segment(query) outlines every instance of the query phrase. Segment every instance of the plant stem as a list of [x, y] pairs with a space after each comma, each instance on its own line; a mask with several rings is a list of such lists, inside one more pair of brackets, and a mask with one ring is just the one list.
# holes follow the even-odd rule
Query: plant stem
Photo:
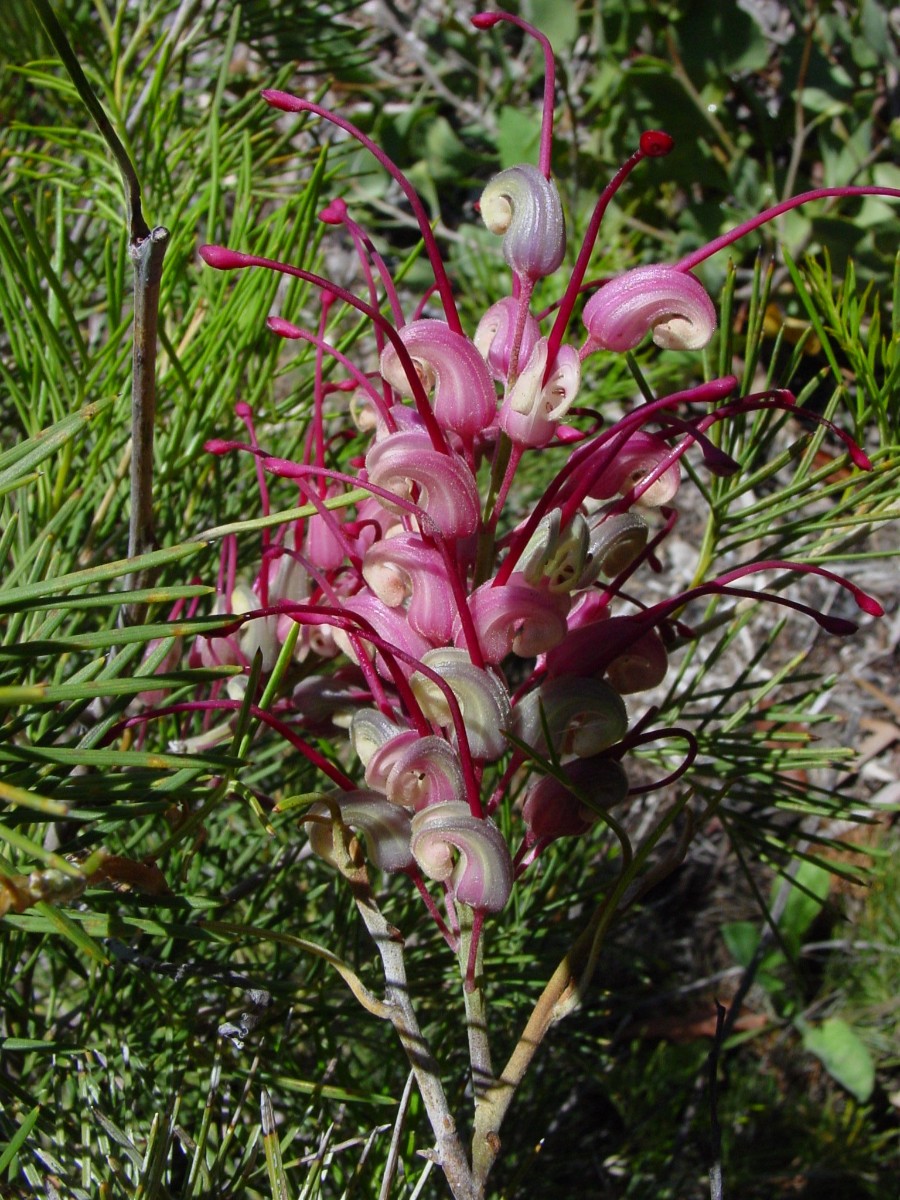
[[540, 1045], [552, 1026], [566, 1017], [579, 1005], [595, 972], [603, 940], [613, 920], [630, 901], [628, 892], [662, 835], [684, 809], [690, 797], [689, 791], [668, 812], [640, 847], [630, 864], [624, 867], [613, 886], [546, 984], [500, 1077], [484, 1094], [476, 1109], [472, 1148], [473, 1176], [482, 1189], [501, 1148], [499, 1130], [517, 1090]]
[[[464, 998], [473, 1088], [477, 1105], [480, 1099], [495, 1081], [492, 1065], [488, 1034], [486, 1002], [482, 986], [483, 972], [483, 930], [479, 936], [474, 967], [474, 987], [470, 990], [464, 985], [463, 994]], [[473, 932], [474, 915], [472, 909], [460, 903], [457, 907], [460, 927], [460, 941], [458, 955], [461, 977], [465, 983], [467, 979]]]
[[455, 1200], [483, 1200], [484, 1190], [474, 1177], [457, 1131], [440, 1078], [439, 1066], [419, 1026], [408, 987], [402, 937], [397, 929], [386, 921], [377, 905], [364, 868], [354, 866], [349, 862], [340, 868], [350, 884], [358, 911], [382, 961], [388, 1016], [400, 1040], [414, 1074], [435, 1139], [434, 1157], [442, 1170]]
[[[120, 171], [125, 192], [131, 257], [134, 268], [131, 499], [128, 557], [136, 557], [153, 549], [152, 493], [153, 475], [153, 432], [155, 417], [155, 376], [159, 295], [162, 265], [169, 239], [169, 231], [161, 226], [150, 229], [142, 211], [141, 186], [134, 164], [90, 84], [48, 0], [32, 0], [32, 5], [71, 79], [78, 94], [97, 126]], [[128, 605], [122, 616], [126, 625], [142, 622], [146, 605]], [[126, 581], [126, 590], [142, 588], [148, 581], [146, 572], [130, 575]]]
[[[128, 555], [134, 557], [153, 549], [153, 448], [156, 396], [156, 366], [159, 295], [162, 266], [170, 235], [167, 229], [159, 225], [142, 238], [132, 238], [130, 253], [134, 267], [134, 314], [133, 337], [131, 495]], [[143, 617], [143, 606], [127, 606], [126, 623], [138, 623]], [[148, 580], [136, 573], [126, 581], [127, 588], [141, 588]]]

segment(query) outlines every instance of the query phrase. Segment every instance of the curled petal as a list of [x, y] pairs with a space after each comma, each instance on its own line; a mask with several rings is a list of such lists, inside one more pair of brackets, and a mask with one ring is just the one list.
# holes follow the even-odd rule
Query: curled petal
[[[402, 610], [387, 607], [373, 594], [363, 591], [342, 602], [343, 610], [361, 617], [389, 644], [418, 660], [429, 647], [429, 643], [410, 627]], [[334, 627], [333, 634], [335, 643], [352, 661], [358, 663], [359, 659], [347, 631], [342, 628]], [[374, 657], [376, 670], [384, 678], [392, 678], [392, 674], [380, 651]], [[360, 640], [364, 650], [368, 645], [363, 636]], [[405, 672], [409, 669], [400, 661], [400, 669]]]
[[717, 322], [715, 309], [709, 296], [698, 280], [687, 272], [669, 266], [654, 264], [629, 271], [609, 281], [585, 304], [583, 320], [589, 332], [588, 351], [600, 349], [622, 352], [636, 348], [647, 333], [652, 332], [653, 341], [662, 348], [695, 350], [706, 346], [712, 338]]
[[370, 481], [403, 499], [411, 499], [413, 485], [419, 488], [418, 504], [446, 537], [468, 536], [477, 529], [480, 513], [479, 500], [475, 479], [463, 459], [458, 455], [439, 452], [434, 449], [427, 434], [414, 428], [389, 435], [373, 445], [366, 456], [366, 467]]
[[453, 802], [427, 807], [414, 815], [411, 825], [411, 850], [423, 873], [432, 880], [447, 881], [454, 899], [479, 911], [497, 912], [503, 908], [511, 891], [513, 879], [513, 867], [509, 851], [501, 833], [491, 820], [474, 817], [465, 803]]
[[565, 229], [561, 203], [556, 185], [531, 164], [522, 164], [502, 171], [491, 179], [482, 193], [479, 206], [482, 218], [490, 231], [504, 236], [503, 249], [506, 260], [517, 275], [536, 280], [553, 273], [561, 264], [565, 249]]
[[389, 775], [402, 752], [419, 739], [420, 735], [416, 730], [402, 730], [375, 750], [366, 765], [365, 778], [367, 786], [381, 793], [387, 793]]
[[456, 611], [445, 560], [436, 548], [428, 545], [416, 534], [400, 533], [375, 543], [366, 553], [363, 563], [363, 576], [372, 589], [390, 608], [408, 602], [407, 618], [413, 629], [434, 643], [445, 643], [450, 639], [454, 616]]
[[[474, 666], [466, 650], [450, 647], [430, 650], [420, 658], [423, 664], [443, 678], [456, 698], [463, 718], [472, 758], [492, 760], [500, 757], [506, 748], [504, 732], [511, 724], [510, 702], [504, 685], [493, 672]], [[410, 685], [426, 717], [444, 728], [453, 725], [450, 709], [440, 686], [418, 671], [410, 677]]]
[[588, 492], [593, 498], [606, 499], [618, 493], [623, 495], [635, 489], [637, 502], [647, 507], [658, 507], [668, 503], [675, 495], [680, 485], [680, 467], [677, 460], [658, 473], [658, 469], [671, 453], [671, 448], [661, 438], [644, 431], [639, 431], [631, 435]]
[[[570, 601], [564, 592], [555, 593], [530, 586], [521, 575], [514, 574], [508, 583], [494, 587], [490, 581], [481, 586], [469, 597], [468, 604], [485, 661], [492, 665], [498, 664], [511, 653], [524, 657], [532, 657], [550, 650], [562, 641], [567, 632], [566, 617]], [[458, 620], [454, 628], [455, 641], [460, 642], [464, 635]]]
[[607, 758], [584, 758], [567, 764], [561, 769], [572, 786], [568, 786], [553, 776], [543, 776], [529, 787], [522, 808], [523, 820], [535, 839], [546, 842], [562, 836], [577, 836], [587, 831], [597, 820], [598, 811], [622, 802], [627, 796], [629, 784], [626, 774], [618, 762]]
[[651, 689], [664, 681], [668, 668], [668, 659], [664, 645], [658, 634], [651, 630], [645, 633], [633, 643], [621, 654], [612, 660], [606, 670], [606, 678], [620, 695], [632, 694]]
[[518, 561], [525, 581], [533, 586], [543, 583], [553, 592], [569, 592], [576, 586], [587, 586], [582, 580], [589, 561], [590, 547], [590, 533], [587, 521], [580, 513], [576, 513], [565, 529], [561, 529], [561, 509], [552, 510], [543, 517]]
[[407, 742], [397, 755], [387, 779], [387, 796], [391, 802], [419, 811], [431, 805], [455, 802], [464, 803], [465, 788], [461, 765], [457, 753], [444, 738], [433, 736], [421, 737], [416, 735], [414, 740]]
[[[272, 615], [255, 618], [245, 623], [241, 629], [238, 640], [241, 652], [247, 662], [252, 662], [257, 652], [261, 652], [263, 672], [270, 672], [274, 666], [281, 646], [278, 637], [278, 616]], [[253, 589], [239, 582], [233, 590], [231, 597], [231, 611], [238, 616], [262, 607], [260, 600]]]
[[415, 863], [410, 846], [410, 817], [406, 811], [372, 791], [360, 790], [335, 794], [329, 798], [329, 803], [317, 802], [308, 811], [308, 817], [327, 819], [310, 821], [310, 843], [315, 853], [333, 866], [340, 866], [334, 850], [335, 831], [332, 808], [336, 807], [340, 813], [341, 824], [363, 834], [369, 861], [378, 868], [392, 873], [409, 870]]
[[570, 345], [561, 346], [549, 378], [544, 382], [547, 360], [548, 344], [546, 338], [541, 338], [536, 345], [525, 367], [503, 401], [499, 416], [499, 425], [515, 444], [533, 447], [545, 446], [554, 435], [558, 423], [565, 415], [577, 396], [581, 375], [578, 352]]
[[624, 704], [619, 694], [601, 680], [566, 675], [547, 681], [520, 701], [516, 708], [516, 732], [522, 740], [539, 754], [547, 753], [547, 734], [557, 755], [585, 757], [597, 754], [620, 741], [627, 731], [627, 716]]
[[628, 512], [600, 519], [591, 524], [589, 534], [589, 547], [584, 571], [577, 583], [577, 587], [586, 587], [601, 574], [609, 578], [614, 577], [629, 567], [646, 545], [648, 536], [648, 526], [645, 520], [636, 513]]
[[371, 758], [384, 744], [403, 732], [399, 726], [378, 709], [358, 709], [354, 714], [350, 726], [350, 739], [354, 749], [363, 767], [367, 767]]
[[[455, 332], [442, 321], [423, 319], [411, 323], [399, 331], [399, 336], [408, 350], [425, 391], [432, 396], [433, 411], [440, 426], [470, 438], [491, 424], [495, 417], [497, 397], [483, 358], [475, 344], [463, 335]], [[389, 343], [381, 354], [380, 369], [382, 377], [403, 396], [412, 396], [414, 385], [407, 375], [394, 346]]]
[[[480, 321], [474, 336], [474, 344], [484, 359], [493, 378], [498, 381], [505, 382], [509, 373], [519, 307], [519, 301], [512, 297], [506, 297], [490, 307]], [[540, 336], [540, 328], [536, 319], [529, 313], [526, 317], [517, 356], [519, 362], [527, 363]]]

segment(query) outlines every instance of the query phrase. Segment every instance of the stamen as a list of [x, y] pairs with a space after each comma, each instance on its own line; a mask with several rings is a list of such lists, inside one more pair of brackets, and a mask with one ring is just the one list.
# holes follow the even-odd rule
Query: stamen
[[428, 216], [421, 199], [408, 179], [379, 146], [349, 121], [337, 114], [313, 102], [278, 90], [266, 89], [261, 94], [264, 100], [275, 108], [290, 112], [310, 112], [344, 130], [364, 146], [401, 186], [412, 208], [418, 224], [440, 294], [445, 315], [448, 323], [455, 332], [462, 333], [462, 327], [452, 293], [452, 288]]
[[490, 29], [500, 22], [507, 22], [519, 28], [539, 43], [543, 52], [545, 64], [545, 75], [540, 145], [538, 166], [545, 178], [550, 179], [555, 96], [555, 60], [549, 40], [541, 31], [520, 17], [508, 12], [484, 12], [474, 15], [471, 19], [471, 24], [480, 30]]
[[797, 195], [765, 210], [681, 259], [675, 266], [679, 271], [688, 271], [720, 250], [782, 214], [810, 202], [830, 197], [848, 197], [870, 195], [888, 196], [900, 198], [900, 189], [874, 186], [847, 186], [817, 189]]

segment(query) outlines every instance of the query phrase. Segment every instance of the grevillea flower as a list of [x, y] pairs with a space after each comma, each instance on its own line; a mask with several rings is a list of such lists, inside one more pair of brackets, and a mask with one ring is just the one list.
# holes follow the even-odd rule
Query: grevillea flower
[[[496, 394], [484, 360], [473, 342], [436, 320], [418, 320], [399, 330], [399, 335], [410, 356], [422, 385], [431, 397], [434, 416], [442, 427], [470, 439], [489, 425], [495, 417], [497, 402]], [[382, 377], [403, 396], [413, 396], [413, 382], [409, 378], [394, 346], [389, 344], [381, 354], [380, 369]]]
[[575, 760], [560, 769], [567, 783], [554, 776], [544, 775], [529, 786], [522, 807], [522, 816], [531, 837], [540, 842], [547, 842], [563, 836], [576, 836], [587, 832], [598, 819], [599, 812], [622, 803], [628, 794], [628, 778], [620, 763], [607, 757], [594, 757]]
[[513, 880], [512, 860], [504, 839], [498, 828], [490, 819], [473, 817], [465, 803], [445, 803], [428, 807], [416, 813], [411, 822], [411, 851], [423, 873], [430, 879], [446, 882], [454, 899], [481, 912], [497, 912], [504, 907], [511, 891]]
[[376, 542], [366, 551], [362, 568], [364, 578], [376, 595], [389, 607], [405, 606], [406, 619], [414, 630], [436, 646], [450, 641], [456, 611], [447, 562], [435, 546], [427, 544], [419, 535], [401, 532]]
[[440, 453], [434, 449], [425, 433], [413, 428], [389, 435], [374, 443], [366, 457], [366, 468], [370, 482], [403, 500], [411, 500], [415, 486], [419, 493], [415, 501], [440, 533], [447, 537], [468, 536], [476, 531], [480, 513], [478, 492], [472, 472], [461, 457], [452, 453]]
[[[563, 592], [533, 587], [521, 576], [514, 575], [509, 583], [496, 587], [489, 582], [475, 591], [467, 601], [484, 660], [491, 665], [497, 665], [511, 653], [523, 657], [532, 657], [550, 650], [564, 639], [566, 634], [566, 616], [569, 606], [568, 596]], [[457, 620], [454, 629], [456, 645], [460, 645], [464, 640], [461, 621]]]
[[524, 369], [508, 391], [501, 407], [498, 422], [500, 427], [515, 445], [525, 447], [541, 447], [551, 441], [559, 423], [566, 414], [577, 396], [581, 375], [580, 361], [577, 352], [570, 346], [560, 347], [551, 371], [547, 370], [548, 341], [542, 337], [535, 346]]
[[543, 683], [520, 702], [516, 709], [516, 731], [521, 741], [543, 755], [551, 748], [557, 755], [586, 757], [597, 754], [621, 741], [627, 731], [628, 719], [624, 704], [614, 688], [599, 679], [580, 677], [572, 673]]
[[[511, 708], [506, 688], [496, 674], [473, 664], [465, 648], [442, 648], [430, 650], [421, 656], [422, 663], [444, 680], [457, 699], [463, 718], [471, 752], [475, 759], [492, 760], [499, 758], [507, 748], [505, 732], [511, 725]], [[419, 672], [411, 676], [410, 685], [427, 718], [446, 729], [452, 727], [452, 714], [444, 694], [428, 676]]]
[[494, 176], [482, 192], [479, 209], [486, 226], [492, 232], [503, 236], [503, 252], [507, 262], [519, 277], [533, 281], [551, 274], [560, 266], [565, 250], [565, 227], [559, 195], [555, 184], [531, 164], [522, 164], [507, 169]]
[[717, 324], [716, 311], [706, 290], [695, 277], [674, 267], [654, 264], [626, 272], [602, 286], [585, 304], [583, 319], [589, 335], [583, 354], [599, 349], [621, 352], [635, 349], [649, 332], [655, 344], [666, 349], [698, 350], [709, 344]]
[[514, 297], [506, 297], [490, 307], [479, 322], [473, 338], [474, 344], [484, 358], [493, 379], [504, 384], [508, 380], [513, 356], [519, 361], [528, 362], [540, 337], [540, 325], [533, 315], [526, 311], [523, 321], [519, 318], [523, 307]]
[[386, 794], [390, 801], [419, 811], [429, 806], [464, 802], [465, 791], [462, 770], [458, 755], [445, 739], [437, 736], [421, 737], [414, 735], [414, 740], [407, 741], [393, 757], [393, 762], [385, 780]]
[[[503, 908], [514, 882], [556, 837], [586, 834], [599, 815], [637, 793], [620, 761], [652, 738], [688, 740], [687, 766], [697, 749], [683, 729], [646, 732], [650, 716], [624, 700], [666, 680], [673, 627], [686, 639], [681, 610], [700, 597], [764, 599], [805, 614], [831, 633], [848, 633], [852, 622], [817, 612], [796, 599], [743, 587], [744, 576], [764, 569], [818, 574], [848, 590], [865, 613], [878, 614], [878, 603], [827, 569], [780, 560], [738, 566], [679, 595], [641, 596], [641, 567], [663, 570], [662, 548], [674, 525], [683, 457], [699, 472], [725, 476], [741, 468], [720, 446], [721, 426], [747, 415], [790, 412], [794, 397], [781, 389], [743, 396], [736, 377], [727, 375], [609, 412], [587, 359], [596, 351], [627, 353], [649, 336], [660, 349], [696, 350], [708, 345], [716, 330], [716, 306], [693, 271], [708, 257], [782, 213], [820, 198], [900, 193], [880, 188], [825, 188], [783, 201], [672, 264], [643, 264], [601, 284], [585, 282], [608, 204], [646, 158], [662, 158], [674, 145], [668, 133], [650, 128], [600, 192], [579, 247], [552, 295], [566, 253], [565, 220], [551, 166], [555, 76], [549, 41], [518, 16], [492, 12], [473, 18], [479, 30], [510, 22], [541, 45], [546, 68], [539, 159], [500, 171], [485, 187], [478, 207], [511, 270], [510, 291], [466, 330], [432, 222], [411, 181], [361, 129], [315, 102], [274, 90], [263, 94], [274, 108], [331, 123], [363, 147], [398, 185], [413, 211], [434, 283], [411, 303], [392, 277], [387, 260], [341, 198], [324, 205], [320, 219], [347, 232], [359, 265], [360, 293], [305, 269], [216, 246], [202, 247], [201, 258], [216, 270], [261, 269], [303, 281], [318, 299], [309, 330], [273, 313], [266, 324], [275, 336], [305, 343], [314, 355], [311, 420], [296, 463], [265, 450], [245, 403], [234, 408], [250, 443], [213, 439], [208, 451], [252, 455], [263, 513], [269, 515], [268, 477], [296, 490], [300, 513], [278, 532], [265, 531], [259, 572], [238, 580], [236, 539], [226, 539], [215, 603], [223, 628], [196, 641], [191, 661], [242, 669], [201, 712], [240, 708], [255, 655], [268, 676], [293, 630], [305, 676], [265, 719], [339, 789], [309, 809], [307, 824], [313, 849], [335, 865], [345, 865], [349, 829], [360, 834], [373, 867], [410, 876], [447, 941], [457, 949], [455, 902], [477, 910], [465, 984], [472, 985], [481, 915]], [[341, 307], [370, 323], [370, 336], [358, 357], [334, 336]], [[301, 734], [347, 737], [353, 750], [330, 759]], [[825, 419], [809, 416], [842, 441], [856, 469], [872, 466], [853, 441]], [[348, 464], [340, 448], [349, 435], [368, 442]], [[543, 473], [519, 474], [522, 464], [547, 451]], [[425, 881], [438, 883], [448, 906], [445, 922]], [[542, 482], [527, 512], [514, 509], [539, 476]], [[579, 350], [572, 329], [580, 305], [587, 337]], [[549, 306], [541, 313], [531, 304], [538, 280]], [[502, 828], [520, 844], [513, 858]], [[349, 407], [356, 431], [341, 423]], [[490, 819], [506, 801], [504, 820]]]
[[[607, 499], [613, 495], [634, 492], [634, 499], [646, 507], [656, 508], [669, 503], [677, 493], [680, 483], [681, 472], [678, 462], [666, 467], [665, 462], [671, 455], [672, 449], [661, 437], [645, 431], [638, 431], [630, 436], [618, 449], [615, 456], [588, 489], [587, 495], [599, 499]], [[662, 465], [664, 469], [657, 479], [648, 478]]]
[[629, 568], [646, 546], [649, 532], [647, 521], [637, 513], [629, 512], [615, 515], [599, 514], [590, 519], [589, 525], [587, 558], [584, 570], [578, 581], [578, 587], [585, 587], [596, 580], [600, 574], [613, 577]]
[[576, 513], [566, 527], [562, 528], [562, 510], [556, 507], [543, 517], [527, 545], [519, 561], [523, 580], [534, 587], [544, 583], [551, 592], [569, 593], [577, 586], [587, 586], [582, 581], [591, 556], [590, 529], [587, 518], [580, 513]]
[[411, 821], [407, 811], [391, 803], [374, 791], [359, 790], [332, 794], [326, 802], [317, 802], [308, 809], [307, 817], [310, 840], [314, 852], [332, 865], [337, 866], [339, 861], [335, 853], [335, 837], [341, 838], [340, 825], [361, 833], [365, 841], [369, 861], [378, 868], [392, 873], [406, 871], [415, 864], [410, 847]]

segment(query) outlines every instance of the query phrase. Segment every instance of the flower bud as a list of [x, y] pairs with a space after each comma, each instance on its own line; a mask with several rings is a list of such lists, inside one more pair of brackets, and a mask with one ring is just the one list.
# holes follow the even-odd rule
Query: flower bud
[[544, 378], [547, 363], [548, 343], [547, 338], [541, 338], [537, 343], [525, 367], [504, 399], [498, 419], [499, 425], [515, 444], [530, 447], [544, 446], [552, 439], [558, 423], [566, 414], [577, 396], [580, 384], [581, 372], [579, 356], [574, 347], [566, 345], [560, 347], [550, 376], [545, 383]]
[[455, 604], [444, 558], [436, 548], [428, 545], [417, 535], [403, 532], [376, 542], [366, 553], [363, 563], [363, 576], [376, 595], [391, 608], [408, 602], [407, 619], [414, 630], [435, 644], [445, 643], [450, 639], [455, 612]]
[[[429, 647], [429, 643], [410, 627], [402, 610], [387, 607], [374, 594], [362, 590], [341, 603], [343, 612], [361, 617], [385, 642], [417, 660]], [[360, 661], [350, 637], [354, 631], [352, 627], [348, 630], [335, 626], [333, 630], [334, 641], [342, 652], [356, 664]], [[382, 678], [391, 679], [392, 674], [380, 650], [374, 652], [375, 668]], [[363, 652], [372, 659], [372, 652], [368, 638], [361, 636], [357, 644], [361, 646]], [[399, 661], [400, 670], [405, 673], [409, 669], [403, 661]]]
[[634, 512], [628, 512], [606, 517], [602, 515], [590, 524], [588, 546], [584, 570], [576, 583], [579, 588], [586, 587], [602, 574], [609, 578], [613, 578], [628, 568], [646, 546], [648, 534], [648, 526], [645, 520]]
[[680, 467], [677, 460], [669, 465], [654, 479], [645, 485], [646, 481], [671, 453], [671, 449], [663, 439], [651, 433], [639, 431], [631, 435], [589, 490], [589, 496], [598, 499], [607, 499], [617, 494], [625, 495], [634, 489], [636, 502], [648, 508], [657, 507], [668, 503], [676, 494], [680, 485]]
[[414, 740], [410, 739], [398, 752], [387, 778], [387, 796], [391, 802], [419, 811], [431, 805], [453, 802], [464, 802], [465, 788], [459, 756], [444, 738], [435, 736], [416, 736]]
[[551, 274], [560, 266], [565, 250], [565, 230], [561, 204], [556, 185], [545, 177], [536, 166], [523, 164], [506, 169], [495, 175], [482, 192], [479, 206], [482, 218], [490, 232], [504, 235], [503, 247], [505, 259], [516, 274], [533, 281]]
[[[511, 653], [524, 657], [533, 657], [551, 649], [562, 641], [566, 634], [566, 614], [570, 603], [564, 591], [555, 593], [529, 586], [520, 574], [512, 574], [509, 583], [495, 586], [490, 581], [482, 585], [469, 597], [468, 604], [485, 661], [495, 666]], [[458, 645], [465, 637], [458, 617], [454, 626], [454, 640]]]
[[[474, 335], [474, 344], [485, 360], [492, 377], [499, 382], [505, 382], [508, 377], [519, 307], [519, 301], [512, 297], [506, 297], [490, 307], [481, 319]], [[517, 358], [520, 363], [527, 363], [540, 336], [540, 328], [536, 319], [528, 312], [525, 320]]]
[[373, 755], [387, 742], [399, 735], [403, 730], [380, 710], [370, 709], [359, 709], [354, 713], [350, 727], [350, 739], [354, 749], [363, 767], [367, 767]]
[[372, 445], [366, 457], [366, 467], [370, 482], [404, 499], [410, 499], [413, 486], [419, 486], [418, 504], [446, 537], [467, 536], [477, 530], [480, 514], [480, 505], [475, 479], [463, 459], [458, 455], [442, 453], [434, 449], [426, 432], [410, 429], [391, 434]]
[[518, 561], [524, 580], [534, 586], [543, 583], [553, 592], [569, 593], [576, 587], [585, 587], [592, 579], [582, 582], [589, 562], [590, 547], [588, 523], [580, 513], [576, 513], [565, 529], [561, 530], [561, 510], [557, 508], [543, 516]]
[[664, 680], [668, 669], [668, 659], [664, 644], [658, 635], [650, 629], [628, 647], [624, 652], [611, 661], [606, 671], [606, 678], [620, 695], [630, 695], [654, 688]]
[[546, 681], [520, 701], [515, 710], [517, 736], [540, 755], [548, 752], [547, 738], [548, 734], [554, 751], [558, 756], [573, 755], [584, 757], [596, 754], [619, 742], [627, 731], [627, 716], [624, 704], [617, 691], [601, 680], [565, 675]]
[[562, 836], [577, 836], [587, 831], [598, 819], [598, 810], [607, 809], [623, 801], [627, 795], [629, 783], [626, 774], [619, 763], [607, 758], [595, 757], [578, 760], [563, 766], [563, 772], [574, 788], [568, 787], [558, 779], [549, 775], [540, 778], [528, 788], [523, 805], [522, 814], [525, 824], [534, 838], [542, 842], [548, 842]]
[[[492, 760], [500, 757], [506, 749], [505, 731], [511, 724], [510, 702], [504, 686], [496, 675], [473, 664], [464, 649], [448, 647], [430, 650], [420, 658], [422, 663], [444, 679], [456, 698], [461, 712], [472, 758]], [[445, 729], [453, 724], [449, 706], [441, 688], [420, 671], [410, 677], [410, 685], [426, 717]]]

